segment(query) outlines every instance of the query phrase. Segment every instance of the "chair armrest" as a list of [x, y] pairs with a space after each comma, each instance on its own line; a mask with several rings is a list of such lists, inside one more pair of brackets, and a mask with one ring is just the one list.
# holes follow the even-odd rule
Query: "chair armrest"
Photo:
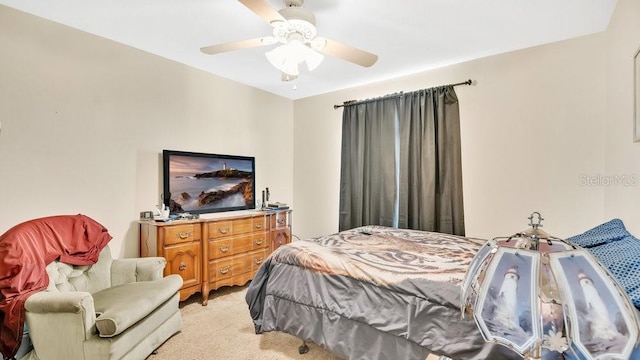
[[163, 278], [163, 271], [166, 265], [166, 259], [162, 257], [146, 257], [142, 258], [137, 258], [115, 259], [112, 264], [111, 269], [111, 280], [112, 286], [135, 282], [158, 280]]
[[33, 294], [29, 297], [25, 303], [25, 311], [33, 313], [78, 313], [84, 311], [89, 311], [95, 321], [95, 313], [94, 309], [93, 298], [89, 292], [48, 292], [44, 291]]
[[25, 315], [31, 339], [40, 357], [45, 355], [45, 348], [59, 347], [64, 344], [70, 348], [77, 347], [81, 350], [83, 341], [92, 337], [96, 330], [95, 326], [96, 318], [93, 296], [87, 292], [52, 292], [42, 291], [32, 295], [25, 301]]

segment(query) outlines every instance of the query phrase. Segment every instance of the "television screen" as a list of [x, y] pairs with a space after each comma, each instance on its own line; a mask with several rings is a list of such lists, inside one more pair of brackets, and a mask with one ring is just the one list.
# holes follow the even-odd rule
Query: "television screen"
[[200, 153], [168, 150], [163, 150], [163, 173], [164, 187], [163, 194], [164, 202], [169, 208], [171, 213], [204, 213], [251, 209], [255, 208], [255, 191], [254, 187], [255, 173], [255, 158], [251, 157]]

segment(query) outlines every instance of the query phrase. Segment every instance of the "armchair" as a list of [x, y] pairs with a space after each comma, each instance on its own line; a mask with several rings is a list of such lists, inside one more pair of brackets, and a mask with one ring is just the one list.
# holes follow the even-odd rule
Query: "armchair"
[[104, 246], [97, 262], [89, 266], [73, 266], [56, 260], [45, 267], [50, 280], [47, 290], [32, 294], [25, 302], [25, 318], [34, 349], [22, 359], [56, 360], [61, 359], [79, 360], [122, 359], [144, 359], [165, 341], [182, 328], [182, 322], [178, 304], [182, 278], [178, 275], [163, 276], [166, 259], [159, 257], [113, 260], [108, 246]]

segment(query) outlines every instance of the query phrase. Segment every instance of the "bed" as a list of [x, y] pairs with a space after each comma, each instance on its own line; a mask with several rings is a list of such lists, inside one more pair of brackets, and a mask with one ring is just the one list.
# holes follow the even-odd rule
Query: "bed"
[[312, 239], [294, 242], [279, 248], [262, 264], [248, 289], [246, 298], [257, 334], [274, 331], [286, 332], [306, 341], [312, 341], [344, 359], [425, 359], [432, 354], [457, 360], [476, 359], [521, 359], [518, 355], [504, 347], [484, 341], [470, 315], [462, 319], [459, 304], [460, 288], [467, 266], [484, 241], [470, 238], [423, 231], [405, 230], [376, 226], [366, 226]]

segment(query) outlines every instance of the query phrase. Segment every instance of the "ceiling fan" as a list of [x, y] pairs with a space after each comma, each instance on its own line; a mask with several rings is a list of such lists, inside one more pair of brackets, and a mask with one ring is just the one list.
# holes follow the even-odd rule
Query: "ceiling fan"
[[304, 62], [310, 71], [316, 68], [323, 60], [323, 54], [333, 56], [364, 67], [370, 67], [377, 61], [378, 56], [363, 50], [332, 40], [317, 36], [317, 31], [315, 25], [315, 17], [312, 12], [301, 7], [305, 0], [283, 0], [286, 7], [277, 11], [264, 0], [238, 0], [273, 27], [273, 36], [269, 36], [204, 47], [200, 49], [203, 53], [211, 55], [240, 49], [277, 44], [281, 44], [265, 54], [270, 63], [282, 71], [282, 81], [289, 81], [295, 79], [299, 74], [298, 65]]

